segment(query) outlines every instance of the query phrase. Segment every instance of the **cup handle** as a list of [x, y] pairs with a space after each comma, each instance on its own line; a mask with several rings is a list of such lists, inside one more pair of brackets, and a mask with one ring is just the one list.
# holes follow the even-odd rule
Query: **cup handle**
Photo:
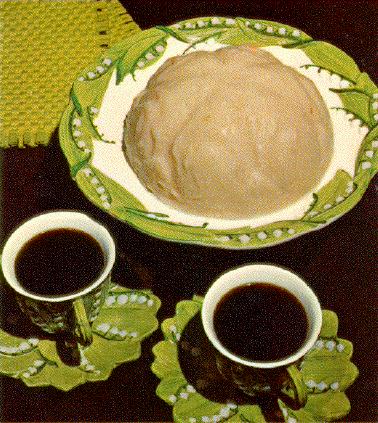
[[289, 377], [289, 392], [285, 392], [285, 389], [281, 390], [279, 396], [282, 401], [288, 406], [293, 409], [300, 409], [306, 404], [307, 400], [307, 390], [305, 385], [301, 374], [295, 364], [293, 364], [286, 368], [287, 373]]
[[77, 342], [83, 346], [89, 346], [92, 342], [93, 338], [91, 329], [86, 312], [83, 300], [82, 298], [77, 298], [73, 303], [74, 314], [75, 320], [74, 335]]

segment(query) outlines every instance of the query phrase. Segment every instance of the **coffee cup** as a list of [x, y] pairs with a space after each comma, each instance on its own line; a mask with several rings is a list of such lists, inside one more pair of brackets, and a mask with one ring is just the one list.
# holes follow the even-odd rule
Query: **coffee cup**
[[253, 397], [273, 395], [284, 401], [290, 408], [297, 409], [303, 407], [307, 400], [307, 390], [299, 369], [299, 364], [315, 343], [320, 332], [322, 321], [321, 307], [315, 294], [300, 276], [285, 268], [269, 264], [255, 263], [232, 269], [218, 277], [207, 292], [204, 298], [201, 315], [204, 331], [216, 351], [216, 361], [218, 369], [224, 378], [230, 381], [246, 394]]
[[28, 220], [15, 229], [4, 245], [1, 258], [1, 267], [6, 282], [15, 293], [22, 311], [30, 318], [32, 322], [48, 333], [60, 334], [70, 342], [76, 342], [83, 346], [89, 346], [92, 341], [91, 323], [95, 320], [105, 299], [110, 283], [111, 272], [115, 259], [115, 245], [112, 237], [106, 228], [84, 213], [73, 211], [53, 211], [38, 215]]

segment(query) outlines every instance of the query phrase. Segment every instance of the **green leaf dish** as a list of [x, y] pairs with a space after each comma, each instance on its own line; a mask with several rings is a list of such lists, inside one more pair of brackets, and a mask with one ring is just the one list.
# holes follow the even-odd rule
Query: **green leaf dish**
[[93, 334], [93, 343], [87, 348], [79, 347], [80, 359], [80, 364], [76, 366], [70, 366], [64, 363], [58, 355], [56, 342], [48, 339], [40, 339], [36, 337], [25, 339], [14, 336], [0, 329], [0, 373], [14, 378], [21, 379], [27, 386], [34, 387], [52, 386], [63, 391], [68, 391], [84, 383], [105, 380], [109, 377], [113, 369], [120, 364], [138, 359], [141, 353], [141, 342], [158, 328], [156, 314], [160, 306], [160, 300], [149, 291], [139, 290], [133, 290], [116, 285], [112, 285], [106, 298], [104, 305], [92, 326]]
[[[275, 416], [268, 418], [263, 408], [242, 396], [235, 400], [232, 391], [227, 392], [227, 382], [219, 376], [213, 376], [210, 364], [204, 363], [214, 352], [204, 345], [206, 338], [202, 330], [199, 316], [202, 304], [202, 297], [194, 297], [193, 300], [182, 301], [177, 304], [175, 316], [164, 321], [161, 326], [165, 339], [154, 346], [153, 351], [155, 358], [151, 368], [160, 380], [156, 391], [158, 396], [173, 407], [173, 418], [175, 422], [220, 422], [224, 421], [260, 423], [270, 421], [280, 421], [284, 419], [286, 423], [332, 421], [346, 416], [350, 410], [350, 403], [344, 391], [353, 383], [358, 374], [356, 366], [350, 362], [353, 349], [352, 344], [348, 341], [337, 337], [338, 319], [334, 312], [323, 309], [323, 323], [320, 335], [312, 350], [304, 357], [300, 367], [308, 392], [308, 400], [305, 407], [299, 410], [292, 410], [279, 400], [273, 400], [276, 409]], [[224, 399], [220, 401], [203, 394], [206, 383], [210, 384], [213, 390], [219, 389]], [[195, 373], [197, 367], [203, 367], [193, 380], [188, 380], [190, 375]], [[192, 325], [192, 337], [187, 335], [190, 325]], [[193, 324], [196, 318], [198, 322], [193, 331]], [[214, 373], [218, 373], [214, 367]]]
[[[336, 47], [326, 42], [313, 40], [309, 35], [287, 25], [268, 21], [241, 18], [205, 17], [183, 21], [168, 27], [160, 26], [140, 32], [109, 49], [98, 61], [81, 72], [72, 87], [69, 104], [62, 117], [59, 131], [61, 147], [67, 159], [72, 176], [87, 198], [114, 217], [149, 235], [170, 241], [199, 244], [222, 248], [237, 249], [259, 248], [271, 246], [325, 226], [344, 214], [357, 204], [378, 169], [378, 89], [366, 73], [362, 73], [351, 58]], [[135, 96], [143, 89], [154, 72], [170, 57], [201, 49], [214, 50], [223, 46], [247, 44], [270, 51], [277, 58], [312, 80], [318, 89], [328, 107], [333, 127], [335, 153], [328, 170], [315, 190], [287, 208], [271, 214], [244, 220], [215, 219], [186, 214], [163, 203], [143, 187], [123, 156], [122, 145], [124, 119]]]

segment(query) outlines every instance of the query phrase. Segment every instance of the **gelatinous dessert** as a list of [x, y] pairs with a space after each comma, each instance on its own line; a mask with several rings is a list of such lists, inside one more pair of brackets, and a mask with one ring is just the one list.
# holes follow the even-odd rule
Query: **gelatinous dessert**
[[271, 213], [290, 205], [315, 188], [326, 171], [333, 153], [333, 135], [331, 122], [327, 107], [313, 82], [290, 67], [283, 64], [267, 51], [247, 46], [221, 48], [213, 52], [199, 51], [168, 59], [150, 79], [146, 87], [134, 100], [125, 122], [124, 151], [127, 160], [143, 185], [163, 202], [186, 213], [218, 218], [239, 219]]

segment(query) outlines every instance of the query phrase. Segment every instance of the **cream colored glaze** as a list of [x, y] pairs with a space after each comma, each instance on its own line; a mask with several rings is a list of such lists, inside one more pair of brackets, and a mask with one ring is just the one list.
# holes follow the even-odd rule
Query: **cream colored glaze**
[[243, 46], [222, 48], [213, 52], [200, 51], [168, 59], [150, 79], [145, 89], [134, 100], [125, 122], [124, 148], [127, 160], [143, 185], [161, 200], [178, 209], [191, 214], [220, 218], [236, 219], [253, 217], [285, 208], [313, 189], [319, 182], [329, 165], [333, 151], [333, 133], [328, 109], [314, 83], [264, 50]]

